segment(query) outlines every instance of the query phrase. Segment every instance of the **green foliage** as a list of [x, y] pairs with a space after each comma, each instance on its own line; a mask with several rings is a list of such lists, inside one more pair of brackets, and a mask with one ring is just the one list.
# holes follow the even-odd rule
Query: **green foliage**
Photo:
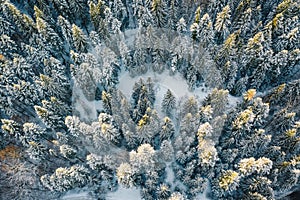
[[[299, 188], [300, 147], [299, 130], [300, 93], [299, 70], [300, 51], [299, 28], [300, 4], [297, 0], [265, 1], [236, 0], [204, 1], [156, 0], [113, 1], [91, 0], [23, 0], [0, 0], [0, 115], [1, 121], [0, 140], [0, 199], [57, 199], [70, 190], [87, 192], [96, 198], [105, 199], [108, 192], [115, 191], [119, 185], [139, 188], [143, 199], [199, 199], [204, 190], [211, 199], [279, 199]], [[167, 74], [185, 79], [188, 86], [187, 97], [181, 98], [175, 87], [165, 89], [164, 80], [160, 83], [156, 73], [163, 75]], [[154, 73], [155, 80], [141, 79], [135, 83], [129, 101], [127, 92], [123, 94], [117, 89], [127, 87], [118, 85], [120, 72], [130, 74], [131, 78], [150, 76]], [[162, 97], [155, 94], [164, 90], [166, 94]], [[202, 95], [205, 91], [211, 91], [205, 99]]]

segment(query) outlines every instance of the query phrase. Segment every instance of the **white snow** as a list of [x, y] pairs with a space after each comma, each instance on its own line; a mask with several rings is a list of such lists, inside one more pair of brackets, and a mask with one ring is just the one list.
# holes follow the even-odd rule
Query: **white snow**
[[[178, 73], [172, 76], [170, 76], [168, 71], [164, 71], [162, 74], [158, 74], [151, 71], [143, 75], [137, 76], [132, 78], [129, 74], [129, 72], [123, 70], [120, 74], [119, 79], [118, 89], [129, 99], [131, 98], [132, 90], [135, 83], [141, 78], [145, 81], [150, 77], [154, 83], [154, 88], [156, 92], [156, 99], [154, 107], [157, 111], [161, 118], [162, 116], [161, 109], [161, 104], [164, 96], [169, 88], [175, 97], [176, 97], [177, 101], [186, 96], [195, 96], [197, 100], [201, 103], [209, 93], [211, 90], [205, 87], [201, 87], [197, 88], [192, 92], [188, 90], [188, 86], [185, 79]], [[92, 120], [97, 118], [97, 111], [102, 109], [102, 101], [88, 101], [83, 94], [81, 90], [77, 88], [74, 92], [76, 97], [74, 105], [74, 109], [75, 109], [80, 113], [80, 117], [84, 119]], [[136, 188], [128, 188], [119, 187], [117, 191], [108, 193], [106, 198], [109, 200], [141, 200], [140, 190]], [[174, 189], [176, 185], [179, 186], [184, 187], [181, 182], [175, 180], [174, 173], [169, 163], [167, 163], [166, 173], [167, 173], [166, 181], [170, 184], [172, 189]], [[79, 199], [89, 199], [88, 193], [82, 193], [76, 194], [72, 193], [74, 194], [69, 194], [63, 197], [63, 199], [70, 199], [74, 200]], [[229, 107], [233, 107], [242, 99], [233, 96], [229, 95]], [[208, 185], [207, 190], [197, 196], [196, 199], [203, 200], [208, 200], [209, 198], [205, 196], [209, 193], [210, 189]], [[132, 38], [134, 34], [134, 31], [128, 35]]]
[[89, 192], [83, 192], [77, 193], [74, 191], [69, 191], [68, 193], [61, 198], [61, 200], [93, 200], [93, 198], [87, 193]]
[[80, 119], [84, 121], [93, 121], [98, 118], [97, 114], [97, 110], [103, 110], [102, 101], [97, 101], [95, 100], [91, 101], [87, 100], [84, 94], [83, 93], [82, 89], [76, 86], [75, 85], [72, 92], [73, 94], [73, 112], [78, 112], [79, 114]]
[[131, 49], [134, 48], [134, 42], [138, 29], [129, 29], [124, 32], [125, 40], [126, 45]]
[[106, 199], [109, 200], [140, 200], [142, 199], [140, 194], [140, 190], [136, 188], [127, 188], [119, 187], [117, 191], [113, 192], [107, 194]]
[[145, 81], [150, 77], [155, 84], [156, 98], [154, 108], [162, 118], [161, 109], [161, 104], [164, 96], [169, 88], [177, 100], [185, 96], [195, 96], [199, 102], [203, 101], [209, 92], [208, 88], [202, 87], [197, 88], [192, 92], [188, 90], [188, 86], [185, 79], [178, 74], [170, 76], [168, 71], [164, 71], [164, 72], [160, 74], [149, 71], [148, 73], [132, 78], [127, 71], [120, 73], [118, 88], [129, 100], [132, 93], [132, 89], [135, 83], [141, 78]]
[[242, 98], [240, 97], [235, 97], [231, 95], [228, 96], [229, 103], [229, 107], [234, 107], [238, 104], [237, 103], [241, 102]]
[[175, 175], [171, 165], [171, 163], [166, 163], [167, 165], [166, 170], [165, 168], [166, 174], [166, 182], [170, 184], [172, 190], [174, 190], [176, 185], [175, 184]]

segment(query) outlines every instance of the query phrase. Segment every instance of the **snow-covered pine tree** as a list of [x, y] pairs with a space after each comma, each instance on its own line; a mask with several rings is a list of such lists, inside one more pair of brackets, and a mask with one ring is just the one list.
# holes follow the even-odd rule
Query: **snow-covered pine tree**
[[231, 10], [229, 6], [230, 5], [225, 5], [227, 6], [223, 7], [222, 11], [217, 14], [216, 22], [215, 22], [214, 26], [216, 33], [216, 38], [217, 44], [218, 44], [222, 43], [229, 34], [230, 32], [229, 26], [231, 25], [230, 16], [231, 18]]
[[88, 181], [89, 177], [89, 171], [86, 167], [79, 165], [74, 165], [70, 167], [63, 167], [57, 168], [53, 174], [51, 175], [46, 174], [41, 177], [41, 181], [44, 186], [52, 190], [57, 191], [65, 191], [76, 188], [77, 187], [82, 187], [86, 185]]
[[80, 53], [86, 53], [89, 47], [88, 46], [88, 39], [83, 30], [79, 28], [79, 27], [74, 24], [72, 26], [72, 32], [73, 44], [76, 50]]
[[42, 106], [34, 106], [34, 108], [37, 114], [45, 124], [47, 127], [57, 131], [61, 131], [66, 129], [65, 124], [65, 117], [69, 115], [70, 113], [70, 108], [63, 102], [59, 100], [54, 97], [50, 97], [50, 101], [46, 100], [42, 100]]
[[169, 88], [164, 96], [162, 103], [162, 110], [166, 115], [167, 116], [172, 118], [173, 117], [175, 113], [174, 113], [176, 106], [176, 99], [174, 95], [172, 93], [170, 89]]
[[71, 47], [69, 48], [73, 48], [73, 40], [72, 31], [72, 27], [69, 21], [62, 16], [58, 16], [57, 22], [60, 27], [64, 37], [67, 42], [67, 44]]
[[158, 28], [164, 28], [166, 24], [168, 19], [167, 10], [167, 6], [165, 0], [152, 0], [151, 11], [153, 18], [155, 23]]

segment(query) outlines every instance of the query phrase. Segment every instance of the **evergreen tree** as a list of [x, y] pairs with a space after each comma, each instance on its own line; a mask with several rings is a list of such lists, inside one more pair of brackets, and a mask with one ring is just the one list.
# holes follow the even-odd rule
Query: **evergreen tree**
[[186, 26], [187, 27], [185, 20], [183, 19], [185, 18], [180, 18], [178, 22], [176, 24], [176, 30], [180, 33], [185, 33], [187, 30]]
[[166, 24], [167, 20], [167, 6], [165, 1], [163, 0], [153, 0], [152, 3], [151, 7], [151, 11], [153, 16], [153, 18], [157, 27], [159, 28], [163, 28]]
[[[300, 5], [296, 0], [257, 1], [243, 0], [196, 1], [170, 0], [50, 0], [0, 0], [0, 141], [0, 199], [55, 199], [67, 197], [70, 190], [87, 192], [95, 198], [104, 199], [119, 186], [137, 187], [143, 199], [199, 199], [204, 191], [213, 199], [282, 199], [299, 188], [299, 161], [300, 99], [299, 62], [300, 58], [299, 27]], [[155, 94], [161, 95], [161, 89], [171, 83], [169, 79], [160, 80], [165, 70], [177, 80], [185, 78], [191, 97], [182, 97], [180, 88], [165, 89], [166, 94], [157, 98], [162, 101], [161, 105], [155, 104]], [[118, 83], [127, 85], [138, 78], [147, 76], [152, 77], [151, 72], [160, 74], [155, 83], [150, 78], [137, 81], [129, 98]], [[202, 96], [207, 90], [211, 92], [203, 101]], [[179, 98], [177, 105], [173, 90]], [[161, 112], [156, 112], [157, 106], [161, 106]], [[129, 81], [127, 71], [131, 77]]]
[[209, 105], [211, 105], [213, 112], [213, 117], [221, 115], [225, 113], [222, 111], [226, 110], [226, 107], [228, 103], [228, 91], [226, 90], [220, 90], [214, 89], [207, 97], [205, 100], [203, 104], [204, 106]]
[[7, 58], [11, 58], [12, 54], [17, 53], [18, 47], [16, 43], [12, 40], [11, 39], [8, 35], [2, 34], [0, 37], [1, 41], [0, 39], [1, 48], [0, 46], [1, 54], [1, 55], [7, 57]]
[[171, 142], [167, 140], [163, 140], [165, 141], [162, 141], [160, 149], [160, 156], [161, 156], [160, 158], [167, 162], [169, 162], [173, 160], [174, 156], [174, 149]]
[[165, 116], [173, 117], [174, 115], [174, 110], [176, 106], [176, 99], [170, 90], [169, 91], [169, 88], [164, 96], [162, 103], [162, 111], [167, 115]]
[[100, 113], [99, 118], [98, 116], [99, 125], [101, 129], [101, 132], [104, 138], [105, 138], [109, 141], [117, 144], [118, 143], [120, 142], [120, 135], [119, 130], [114, 121], [112, 117], [112, 116], [109, 115], [105, 113]]
[[26, 15], [21, 13], [21, 12], [16, 6], [11, 3], [7, 1], [6, 1], [2, 3], [3, 8], [3, 12], [7, 19], [15, 25], [18, 29], [20, 33], [23, 37], [28, 38], [36, 31], [36, 28], [39, 29], [38, 27], [38, 23], [35, 27], [35, 24], [33, 20], [29, 17]]
[[146, 83], [145, 84], [141, 78], [140, 81], [134, 85], [132, 96], [133, 103], [132, 104], [133, 106], [132, 117], [135, 122], [139, 121], [143, 116], [145, 114], [148, 107], [151, 108], [153, 107], [155, 99], [154, 90], [153, 88], [154, 86], [152, 81], [151, 78], [148, 78]]
[[231, 10], [229, 6], [230, 5], [228, 5], [224, 7], [221, 12], [218, 13], [215, 24], [214, 25], [216, 33], [217, 44], [218, 42], [219, 44], [228, 36], [230, 32], [229, 27], [231, 25], [230, 16], [231, 18], [230, 12], [231, 14]]
[[69, 21], [62, 16], [58, 16], [58, 22], [57, 22], [61, 29], [64, 37], [66, 39], [67, 43], [71, 48], [72, 46], [70, 45], [74, 45], [73, 44], [72, 27]]
[[174, 126], [171, 120], [167, 117], [163, 120], [164, 122], [162, 126], [161, 130], [159, 134], [160, 134], [160, 141], [166, 140], [170, 140], [173, 136], [175, 131]]
[[126, 163], [122, 163], [117, 169], [117, 175], [118, 183], [122, 184], [125, 187], [130, 187], [135, 185], [136, 173], [134, 169], [129, 165], [131, 164]]
[[64, 125], [65, 118], [69, 113], [70, 115], [70, 110], [67, 106], [67, 105], [62, 102], [54, 97], [50, 97], [50, 101], [44, 100], [42, 102], [42, 106], [34, 106], [35, 110], [37, 114], [45, 124], [48, 128], [51, 128], [55, 130], [64, 130], [65, 128], [65, 123]]
[[[184, 18], [179, 18], [180, 14], [180, 8], [179, 10], [180, 4], [181, 3], [177, 0], [172, 0], [168, 3], [169, 8], [168, 13], [169, 17], [168, 18], [168, 27], [173, 30], [178, 30], [178, 24], [181, 20], [181, 23], [182, 25], [186, 23], [185, 22]], [[183, 22], [184, 20], [184, 23]]]
[[37, 29], [38, 31], [43, 37], [50, 46], [53, 51], [54, 54], [57, 54], [57, 52], [62, 52], [62, 46], [63, 48], [62, 42], [59, 36], [51, 27], [45, 20], [39, 17], [37, 17], [36, 22]]
[[189, 114], [195, 115], [198, 111], [198, 103], [195, 97], [193, 96], [190, 97], [184, 101], [182, 107], [181, 116], [184, 117], [188, 114], [191, 113]]
[[73, 43], [75, 44], [73, 44], [77, 51], [82, 53], [86, 53], [88, 49], [88, 41], [87, 37], [84, 33], [79, 27], [74, 24], [72, 26], [72, 31]]
[[89, 170], [86, 168], [82, 166], [78, 165], [74, 165], [68, 168], [61, 167], [56, 169], [54, 173], [50, 176], [47, 174], [42, 176], [41, 179], [42, 184], [48, 188], [55, 191], [65, 191], [78, 187], [82, 187], [86, 184], [88, 180]]

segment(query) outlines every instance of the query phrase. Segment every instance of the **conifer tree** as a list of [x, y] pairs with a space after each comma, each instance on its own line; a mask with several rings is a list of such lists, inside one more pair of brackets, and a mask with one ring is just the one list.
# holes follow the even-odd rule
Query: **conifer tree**
[[172, 117], [174, 116], [174, 110], [176, 106], [176, 99], [170, 90], [168, 89], [165, 95], [164, 96], [162, 103], [162, 111], [167, 115], [165, 116]]
[[135, 174], [135, 170], [129, 165], [131, 164], [126, 163], [122, 163], [117, 169], [117, 175], [118, 183], [122, 184], [122, 186], [126, 187], [130, 187], [134, 185], [135, 185], [135, 179], [136, 175]]
[[73, 47], [70, 45], [74, 45], [73, 44], [72, 27], [69, 21], [62, 16], [58, 16], [58, 24], [60, 27], [62, 31], [63, 35], [66, 40], [68, 45], [71, 47]]
[[99, 125], [101, 129], [101, 132], [104, 138], [105, 138], [109, 141], [113, 143], [118, 144], [120, 141], [120, 135], [119, 130], [114, 121], [112, 117], [112, 116], [109, 115], [105, 113], [100, 113], [99, 118], [98, 116]]
[[37, 17], [36, 22], [37, 29], [40, 34], [44, 37], [46, 41], [50, 46], [53, 50], [56, 55], [58, 53], [56, 52], [61, 52], [62, 48], [63, 47], [62, 42], [59, 36], [58, 35], [45, 20], [39, 17]]
[[83, 31], [79, 27], [74, 24], [72, 26], [72, 31], [73, 43], [75, 44], [73, 44], [77, 51], [81, 53], [86, 53], [88, 49], [88, 43], [87, 39], [88, 40], [86, 36]]
[[163, 121], [165, 122], [162, 125], [162, 126], [161, 130], [159, 134], [160, 134], [160, 141], [166, 140], [170, 140], [173, 136], [175, 131], [174, 126], [171, 120], [167, 117], [165, 117]]
[[169, 11], [168, 14], [169, 15], [168, 20], [168, 27], [173, 30], [176, 30], [176, 27], [178, 31], [178, 25], [177, 25], [180, 20], [184, 20], [184, 18], [179, 18], [180, 14], [180, 8], [179, 10], [180, 4], [181, 3], [177, 0], [171, 0], [170, 2], [169, 0], [170, 7], [168, 11]]
[[24, 14], [21, 13], [21, 12], [16, 6], [9, 2], [6, 1], [2, 3], [3, 8], [3, 12], [4, 14], [10, 22], [14, 23], [17, 28], [18, 28], [19, 32], [24, 32], [21, 35], [27, 38], [31, 36], [32, 33], [36, 31], [36, 27], [35, 24], [32, 19]]
[[55, 191], [65, 191], [78, 187], [82, 187], [86, 184], [88, 180], [89, 170], [86, 168], [82, 166], [78, 165], [74, 165], [68, 168], [61, 167], [56, 169], [54, 173], [51, 175], [46, 174], [41, 177], [41, 181], [43, 185], [44, 185], [48, 188]]
[[187, 30], [187, 26], [185, 21], [184, 18], [180, 18], [178, 22], [176, 24], [176, 30], [180, 33], [185, 33]]
[[166, 160], [164, 161], [169, 162], [173, 160], [174, 156], [174, 149], [171, 142], [167, 140], [163, 140], [165, 141], [162, 141], [160, 149], [160, 153], [161, 157], [159, 158]]
[[226, 108], [226, 107], [228, 103], [228, 91], [226, 90], [220, 90], [214, 89], [208, 96], [203, 104], [204, 106], [207, 105], [211, 105], [211, 106], [213, 110], [213, 116], [219, 116], [225, 113], [222, 112], [227, 109]]
[[65, 121], [65, 117], [69, 115], [70, 111], [66, 104], [65, 104], [59, 100], [54, 97], [50, 97], [50, 101], [44, 100], [42, 102], [42, 106], [34, 106], [35, 110], [37, 114], [45, 124], [46, 126], [55, 130], [64, 130], [65, 126], [64, 121]]
[[215, 24], [214, 25], [216, 33], [216, 35], [217, 43], [221, 43], [229, 34], [230, 32], [229, 27], [231, 23], [230, 19], [231, 15], [230, 16], [231, 10], [228, 4], [227, 6], [223, 7], [222, 11], [218, 13]]
[[167, 6], [165, 1], [163, 0], [152, 0], [151, 11], [155, 23], [158, 28], [162, 28], [166, 25], [167, 21], [167, 10], [166, 6]]

